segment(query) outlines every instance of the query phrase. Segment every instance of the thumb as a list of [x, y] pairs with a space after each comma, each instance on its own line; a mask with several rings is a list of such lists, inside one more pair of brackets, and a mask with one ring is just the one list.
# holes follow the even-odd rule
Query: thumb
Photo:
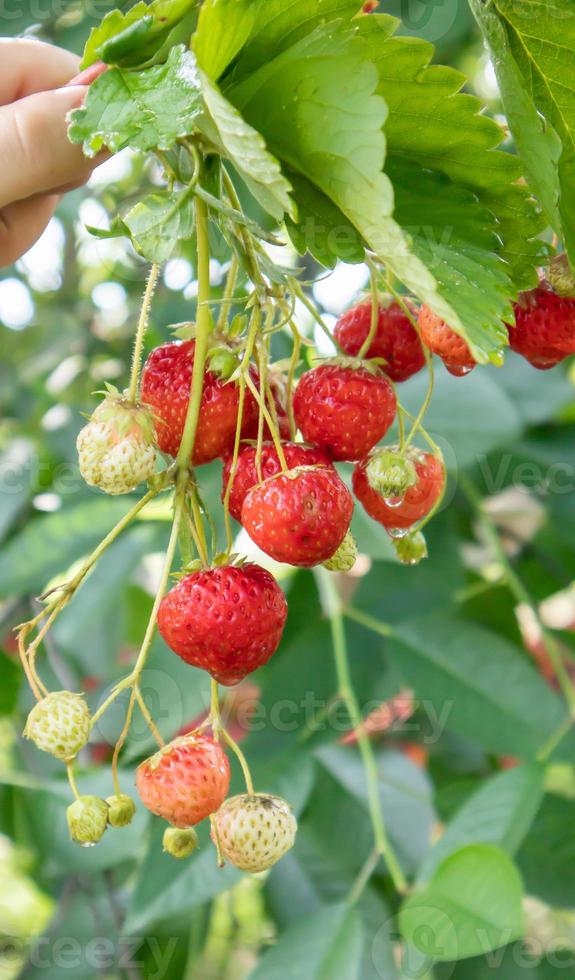
[[67, 139], [67, 113], [81, 105], [88, 90], [87, 86], [69, 86], [64, 88], [32, 95], [0, 109], [0, 208], [19, 200], [50, 191], [57, 187], [86, 180], [98, 161], [86, 160], [80, 147], [71, 145]]

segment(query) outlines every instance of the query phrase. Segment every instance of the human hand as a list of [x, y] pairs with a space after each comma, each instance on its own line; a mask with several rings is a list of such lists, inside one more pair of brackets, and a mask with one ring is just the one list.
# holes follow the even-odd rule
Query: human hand
[[63, 192], [84, 183], [100, 160], [87, 160], [79, 147], [71, 145], [67, 138], [66, 116], [68, 112], [82, 104], [94, 73], [89, 71], [78, 77], [79, 61], [76, 56], [64, 50], [32, 40], [0, 38], [0, 62], [2, 69], [0, 80], [0, 267], [12, 263], [31, 247], [45, 229]]

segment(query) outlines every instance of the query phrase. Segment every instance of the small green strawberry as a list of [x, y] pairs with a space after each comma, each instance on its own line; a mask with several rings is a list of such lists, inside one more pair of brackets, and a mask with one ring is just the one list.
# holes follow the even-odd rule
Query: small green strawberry
[[212, 837], [222, 857], [241, 870], [256, 873], [268, 870], [290, 850], [294, 843], [297, 827], [297, 822], [287, 802], [279, 797], [262, 794], [238, 795], [227, 800], [213, 817]]
[[183, 829], [171, 827], [166, 829], [163, 838], [163, 848], [164, 852], [177, 859], [184, 859], [188, 857], [198, 848], [199, 844], [198, 836], [196, 832], [193, 828]]
[[132, 402], [112, 388], [105, 399], [94, 412], [88, 424], [80, 432], [77, 442], [80, 472], [88, 485], [97, 487], [109, 495], [117, 495], [130, 492], [155, 473], [157, 457], [153, 419], [148, 409]]
[[358, 554], [357, 544], [351, 532], [348, 531], [341, 545], [332, 557], [323, 563], [326, 570], [336, 572], [349, 572], [354, 566], [357, 560]]
[[36, 705], [30, 713], [23, 733], [25, 737], [33, 741], [38, 748], [65, 762], [73, 760], [77, 754], [87, 743], [90, 735], [91, 721], [88, 706], [82, 696], [65, 691], [51, 693]]
[[575, 298], [575, 271], [572, 269], [567, 255], [563, 253], [553, 257], [546, 274], [546, 278], [553, 289], [561, 298]]
[[416, 467], [411, 459], [396, 447], [375, 450], [370, 456], [366, 469], [368, 483], [372, 489], [386, 499], [402, 499], [410, 487], [414, 486], [417, 481]]
[[128, 826], [132, 821], [136, 811], [136, 807], [134, 801], [128, 796], [123, 794], [108, 797], [106, 801], [109, 809], [108, 817], [108, 821], [111, 826], [115, 828], [120, 828]]
[[419, 531], [393, 541], [396, 554], [399, 559], [403, 564], [410, 565], [414, 565], [418, 564], [423, 560], [428, 557], [428, 551], [426, 541], [424, 535]]
[[106, 830], [108, 822], [108, 804], [103, 800], [95, 796], [84, 796], [79, 798], [67, 808], [67, 818], [71, 839], [84, 847], [93, 846], [100, 841]]

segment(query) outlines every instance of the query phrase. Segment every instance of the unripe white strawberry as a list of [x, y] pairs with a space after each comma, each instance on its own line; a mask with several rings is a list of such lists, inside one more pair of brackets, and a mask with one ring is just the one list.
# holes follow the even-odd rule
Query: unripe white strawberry
[[109, 809], [108, 816], [108, 821], [111, 826], [115, 828], [120, 828], [128, 826], [131, 823], [136, 811], [136, 807], [134, 801], [127, 795], [121, 794], [108, 797], [106, 801]]
[[77, 843], [85, 847], [93, 846], [100, 841], [106, 830], [108, 822], [108, 806], [105, 801], [95, 796], [84, 796], [79, 798], [67, 808], [67, 818], [71, 839]]
[[157, 457], [153, 420], [148, 410], [111, 390], [78, 436], [77, 445], [81, 475], [89, 486], [95, 486], [111, 496], [130, 492], [155, 473]]
[[66, 762], [71, 761], [86, 744], [89, 738], [91, 722], [88, 706], [82, 696], [66, 691], [50, 693], [33, 708], [28, 717], [23, 735], [34, 742], [38, 748]]
[[222, 857], [241, 870], [256, 873], [268, 870], [290, 850], [294, 843], [297, 827], [297, 822], [287, 802], [279, 797], [262, 794], [238, 795], [227, 800], [213, 817], [212, 837], [217, 845]]
[[348, 531], [342, 543], [336, 552], [330, 559], [323, 563], [325, 568], [329, 571], [338, 572], [349, 572], [354, 566], [357, 560], [358, 554], [357, 544], [351, 532]]
[[199, 844], [198, 836], [196, 832], [193, 828], [183, 829], [172, 827], [166, 829], [163, 838], [163, 848], [164, 852], [177, 859], [184, 859], [188, 857], [198, 848]]

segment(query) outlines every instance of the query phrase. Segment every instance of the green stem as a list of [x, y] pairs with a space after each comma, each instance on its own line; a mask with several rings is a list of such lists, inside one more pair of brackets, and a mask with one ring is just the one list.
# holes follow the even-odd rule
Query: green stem
[[352, 682], [348, 658], [343, 612], [340, 597], [330, 573], [318, 567], [315, 572], [325, 611], [330, 620], [339, 693], [346, 704], [353, 727], [357, 732], [358, 744], [362, 758], [367, 782], [368, 804], [373, 829], [376, 851], [385, 859], [396, 890], [403, 895], [407, 892], [407, 882], [387, 835], [381, 805], [379, 790], [379, 774], [372, 744], [362, 724], [363, 720]]
[[575, 720], [575, 688], [564, 664], [562, 654], [555, 638], [543, 623], [537, 605], [513, 567], [502, 544], [498, 530], [486, 511], [482, 499], [472, 483], [464, 474], [460, 476], [460, 485], [465, 495], [474, 508], [485, 535], [505, 573], [505, 579], [509, 589], [517, 602], [529, 608], [540, 630], [543, 641], [560, 687], [569, 707], [570, 713]]
[[129, 394], [130, 402], [135, 403], [137, 399], [144, 340], [149, 318], [150, 308], [158, 281], [160, 265], [154, 262], [149, 275], [143, 300], [134, 346]]
[[380, 621], [375, 618], [352, 607], [346, 607], [343, 611], [345, 616], [363, 626], [367, 629], [385, 638], [393, 637], [393, 631], [391, 626]]
[[75, 777], [73, 769], [73, 762], [67, 764], [67, 774], [69, 783], [73, 794], [76, 800], [80, 798], [80, 794], [77, 786]]
[[224, 332], [232, 305], [236, 286], [239, 269], [239, 263], [237, 258], [234, 254], [231, 259], [230, 268], [227, 277], [225, 289], [217, 325], [217, 332], [222, 333]]
[[211, 685], [211, 702], [210, 719], [215, 738], [218, 739], [221, 735], [228, 746], [232, 749], [238, 760], [242, 769], [248, 795], [252, 796], [255, 794], [253, 782], [249, 766], [245, 757], [239, 746], [227, 731], [222, 721], [219, 698], [219, 687], [217, 682], [212, 678]]
[[367, 336], [358, 353], [358, 358], [363, 359], [367, 354], [376, 335], [379, 319], [379, 298], [377, 278], [377, 271], [373, 263], [368, 259], [368, 265], [370, 273], [372, 310], [371, 308], [371, 322], [370, 329]]

